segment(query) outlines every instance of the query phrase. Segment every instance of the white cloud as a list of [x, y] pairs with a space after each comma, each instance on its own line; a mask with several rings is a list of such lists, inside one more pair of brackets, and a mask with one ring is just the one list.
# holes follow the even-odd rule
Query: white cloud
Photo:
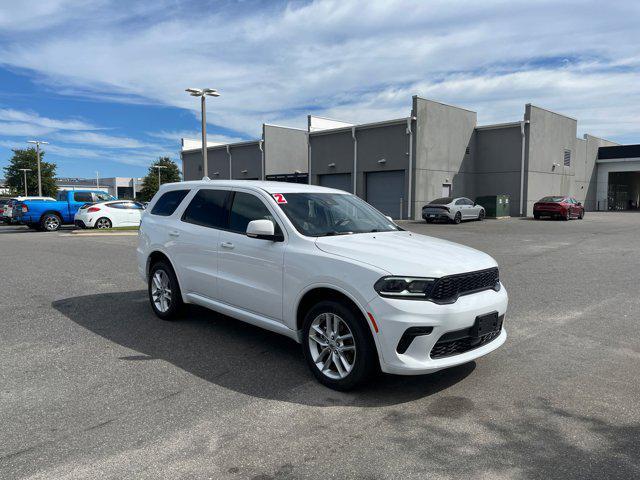
[[41, 127], [49, 131], [58, 130], [95, 130], [98, 128], [82, 120], [70, 119], [61, 120], [43, 117], [36, 113], [31, 111], [21, 111], [13, 109], [0, 109], [0, 121], [5, 121], [17, 123], [21, 123]]
[[[184, 93], [185, 86], [211, 86], [219, 89], [223, 96], [209, 100], [209, 121], [253, 137], [259, 135], [260, 124], [265, 121], [304, 126], [306, 112], [358, 121], [372, 121], [408, 115], [412, 93], [478, 110], [482, 123], [520, 119], [527, 101], [576, 116], [591, 133], [616, 137], [640, 135], [636, 112], [640, 97], [637, 79], [640, 68], [640, 33], [636, 26], [640, 11], [640, 3], [633, 1], [619, 2], [483, 1], [320, 1], [280, 6], [265, 4], [211, 6], [193, 15], [191, 5], [180, 2], [129, 2], [126, 10], [106, 1], [78, 2], [76, 8], [64, 9], [58, 0], [46, 7], [35, 5], [32, 18], [21, 19], [33, 26], [29, 34], [13, 33], [0, 45], [0, 64], [31, 70], [37, 78], [60, 91], [118, 101], [159, 103], [199, 111], [198, 102]], [[7, 26], [7, 13], [0, 15], [0, 29]], [[40, 29], [34, 19], [50, 18]]]

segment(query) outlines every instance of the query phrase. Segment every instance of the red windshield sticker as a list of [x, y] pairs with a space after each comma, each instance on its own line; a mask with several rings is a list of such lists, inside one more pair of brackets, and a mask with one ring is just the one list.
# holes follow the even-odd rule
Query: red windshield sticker
[[278, 204], [286, 204], [287, 202], [283, 194], [279, 193], [275, 193], [272, 195]]

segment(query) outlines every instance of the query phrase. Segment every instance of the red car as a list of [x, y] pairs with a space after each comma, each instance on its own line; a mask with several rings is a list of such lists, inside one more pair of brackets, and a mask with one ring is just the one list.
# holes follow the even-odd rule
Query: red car
[[585, 210], [583, 205], [574, 198], [569, 196], [547, 196], [535, 203], [533, 207], [534, 218], [539, 219], [544, 216], [559, 218], [566, 220], [573, 218], [581, 219], [584, 218]]

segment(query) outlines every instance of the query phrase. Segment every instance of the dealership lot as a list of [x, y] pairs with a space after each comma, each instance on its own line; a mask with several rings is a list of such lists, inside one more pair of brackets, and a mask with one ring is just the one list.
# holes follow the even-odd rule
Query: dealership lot
[[425, 377], [380, 376], [369, 388], [353, 393], [338, 393], [319, 385], [310, 374], [294, 341], [201, 309], [192, 309], [187, 320], [166, 324], [154, 318], [146, 297], [146, 287], [136, 274], [134, 236], [89, 237], [28, 231], [20, 227], [0, 226], [0, 249], [3, 253], [0, 346], [0, 478], [435, 478], [636, 478], [640, 476], [640, 295], [640, 215], [632, 213], [588, 213], [583, 221], [492, 220], [455, 225], [406, 222], [404, 227], [482, 249], [497, 258], [511, 301], [505, 324], [509, 335], [505, 346], [476, 362]]

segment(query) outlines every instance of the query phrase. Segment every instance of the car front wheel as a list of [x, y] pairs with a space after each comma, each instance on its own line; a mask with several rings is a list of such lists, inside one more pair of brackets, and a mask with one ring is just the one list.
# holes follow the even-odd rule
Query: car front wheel
[[342, 302], [331, 300], [318, 302], [306, 315], [303, 326], [303, 337], [302, 341], [304, 356], [312, 372], [319, 382], [332, 389], [345, 391], [352, 389], [365, 382], [376, 370], [378, 362], [376, 350], [367, 325], [362, 318]]

